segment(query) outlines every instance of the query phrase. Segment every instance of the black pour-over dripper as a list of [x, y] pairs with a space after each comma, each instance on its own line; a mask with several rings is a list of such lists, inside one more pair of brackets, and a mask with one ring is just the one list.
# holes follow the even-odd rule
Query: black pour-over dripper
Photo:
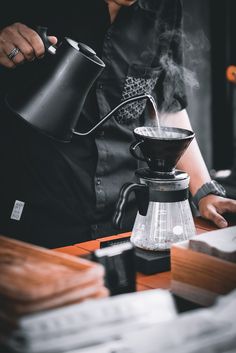
[[[168, 127], [139, 127], [134, 130], [134, 135], [136, 139], [130, 146], [130, 152], [135, 158], [146, 162], [152, 172], [159, 173], [166, 173], [170, 174], [174, 172], [176, 164], [183, 154], [193, 139], [195, 134], [192, 131], [180, 128]], [[142, 157], [139, 153], [138, 155], [136, 150], [138, 146], [141, 151]]]
[[[175, 166], [187, 148], [194, 137], [194, 133], [192, 131], [180, 128], [168, 127], [149, 127], [143, 126], [135, 129], [133, 133], [136, 139], [130, 146], [130, 152], [138, 160], [144, 161], [148, 164], [149, 168], [141, 168], [136, 171], [136, 176], [144, 181], [141, 183], [128, 183], [123, 186], [120, 192], [119, 198], [117, 202], [116, 209], [113, 219], [113, 223], [117, 228], [121, 228], [121, 224], [125, 206], [131, 192], [135, 192], [137, 204], [140, 215], [146, 216], [148, 207], [150, 201], [161, 202], [179, 202], [188, 198], [188, 189], [185, 182], [186, 179], [188, 184], [188, 180], [187, 173], [175, 170]], [[137, 147], [142, 151], [138, 155]], [[174, 186], [177, 181], [178, 187]]]
[[[147, 250], [158, 251], [169, 250], [172, 244], [181, 241], [186, 240], [195, 235], [195, 229], [192, 214], [188, 200], [189, 194], [189, 177], [187, 173], [183, 171], [175, 169], [177, 163], [187, 148], [194, 137], [194, 133], [190, 130], [168, 127], [147, 127], [143, 126], [135, 129], [134, 134], [136, 141], [132, 143], [130, 150], [133, 156], [137, 159], [147, 162], [149, 168], [139, 168], [135, 173], [139, 180], [137, 183], [126, 183], [122, 188], [116, 206], [113, 223], [118, 229], [121, 229], [125, 208], [131, 192], [135, 193], [136, 202], [138, 210], [132, 231], [131, 242], [137, 247]], [[137, 147], [142, 151], [138, 155]]]

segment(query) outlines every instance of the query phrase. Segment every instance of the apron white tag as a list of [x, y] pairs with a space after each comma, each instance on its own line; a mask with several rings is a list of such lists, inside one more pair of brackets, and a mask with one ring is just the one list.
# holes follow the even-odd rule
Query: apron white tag
[[26, 202], [24, 202], [17, 200], [16, 199], [12, 212], [10, 219], [11, 217], [11, 219], [19, 221], [21, 218], [21, 217], [25, 203]]

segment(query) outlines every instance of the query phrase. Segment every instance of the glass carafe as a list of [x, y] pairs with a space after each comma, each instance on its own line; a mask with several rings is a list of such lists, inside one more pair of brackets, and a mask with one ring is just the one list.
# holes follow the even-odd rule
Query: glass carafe
[[188, 199], [189, 183], [189, 177], [187, 173], [177, 170], [173, 173], [165, 173], [162, 175], [151, 172], [148, 168], [144, 168], [136, 170], [136, 174], [140, 182], [135, 184], [126, 184], [121, 191], [115, 219], [117, 224], [120, 223], [125, 205], [131, 191], [135, 192], [138, 210], [135, 222], [132, 230], [131, 241], [135, 246], [148, 250], [157, 251], [169, 250], [172, 244], [189, 239], [195, 235], [195, 228], [192, 213]]
[[187, 200], [176, 203], [172, 203], [150, 202], [146, 216], [141, 216], [138, 211], [134, 224], [131, 237], [131, 241], [135, 246], [149, 250], [165, 250], [170, 249], [171, 244], [186, 240], [195, 235], [195, 228], [188, 200]]

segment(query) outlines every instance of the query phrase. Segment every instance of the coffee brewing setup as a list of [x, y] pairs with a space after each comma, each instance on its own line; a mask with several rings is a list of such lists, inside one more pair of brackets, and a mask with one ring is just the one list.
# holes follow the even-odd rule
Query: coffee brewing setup
[[[125, 210], [125, 206], [131, 192], [135, 193], [138, 210], [131, 237], [131, 241], [136, 247], [147, 250], [158, 251], [162, 251], [169, 250], [172, 244], [178, 242], [188, 239], [195, 235], [195, 228], [192, 214], [188, 199], [189, 189], [189, 177], [187, 173], [175, 168], [178, 161], [183, 154], [194, 137], [194, 132], [187, 130], [178, 128], [166, 127], [139, 127], [134, 130], [134, 135], [136, 139], [130, 146], [130, 151], [134, 158], [147, 162], [148, 168], [137, 169], [135, 173], [139, 183], [128, 183], [123, 186], [121, 190], [114, 217], [114, 224], [120, 229]], [[139, 147], [141, 155], [136, 151]]]
[[[134, 191], [139, 209], [132, 232], [131, 241], [138, 248], [149, 250], [168, 250], [173, 243], [190, 238], [196, 233], [188, 200], [188, 192], [189, 176], [185, 172], [175, 169], [176, 164], [194, 137], [194, 132], [183, 129], [164, 127], [143, 127], [134, 129], [135, 140], [129, 149], [134, 158], [147, 162], [148, 168], [138, 169], [135, 173], [140, 182], [125, 184], [121, 191], [114, 218], [114, 224], [119, 228], [125, 209], [125, 205], [130, 193]], [[98, 122], [90, 131], [82, 132], [75, 131], [80, 114], [87, 96], [92, 86], [106, 65], [89, 46], [83, 43], [79, 43], [67, 37], [57, 46], [52, 46], [47, 37], [47, 28], [37, 26], [37, 30], [44, 43], [46, 52], [53, 55], [46, 55], [46, 63], [44, 72], [34, 81], [24, 85], [21, 91], [9, 92], [6, 96], [6, 105], [15, 115], [23, 119], [26, 123], [45, 135], [60, 142], [70, 142], [74, 134], [81, 136], [90, 134], [112, 117], [114, 113], [124, 105], [142, 99], [149, 99], [157, 113], [155, 101], [151, 95], [143, 94], [129, 98], [123, 101]], [[136, 152], [139, 147], [142, 156]]]

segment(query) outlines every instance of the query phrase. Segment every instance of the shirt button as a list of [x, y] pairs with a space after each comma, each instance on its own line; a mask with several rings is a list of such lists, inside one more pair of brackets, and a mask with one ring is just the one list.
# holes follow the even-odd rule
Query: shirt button
[[100, 185], [101, 183], [101, 179], [97, 179], [96, 181], [96, 185]]

